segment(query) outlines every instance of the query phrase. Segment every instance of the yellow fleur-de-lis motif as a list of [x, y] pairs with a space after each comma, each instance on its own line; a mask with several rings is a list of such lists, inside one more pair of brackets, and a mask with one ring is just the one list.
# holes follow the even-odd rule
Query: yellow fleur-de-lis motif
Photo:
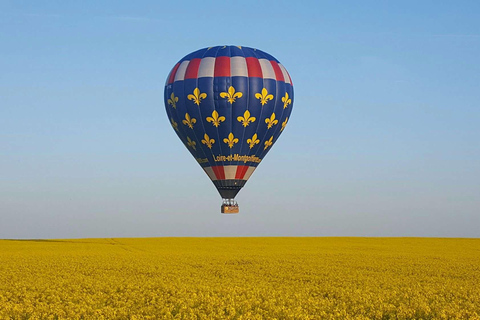
[[191, 129], [193, 129], [193, 125], [195, 124], [197, 120], [195, 118], [191, 118], [189, 114], [187, 112], [185, 115], [185, 120], [182, 120], [182, 123], [187, 126]]
[[265, 119], [265, 123], [267, 124], [267, 129], [270, 129], [272, 126], [277, 124], [279, 120], [275, 119], [275, 113], [272, 113], [271, 117]]
[[243, 94], [242, 92], [235, 92], [235, 88], [232, 86], [231, 85], [228, 89], [228, 92], [221, 92], [220, 95], [221, 98], [227, 98], [229, 103], [233, 104], [235, 102], [236, 98], [240, 98], [244, 95]]
[[259, 99], [261, 103], [262, 106], [266, 104], [269, 100], [273, 100], [274, 96], [272, 94], [268, 94], [268, 92], [266, 88], [263, 88], [261, 92], [262, 93], [257, 93], [255, 94], [255, 98]]
[[280, 132], [282, 132], [286, 126], [288, 121], [288, 117], [287, 116], [284, 122], [283, 121]]
[[258, 138], [256, 132], [252, 137], [251, 139], [247, 139], [247, 143], [249, 144], [249, 148], [252, 149], [255, 145], [259, 143], [261, 141]]
[[256, 118], [250, 116], [250, 113], [247, 109], [244, 113], [243, 117], [241, 116], [237, 117], [237, 120], [242, 123], [243, 126], [245, 127], [249, 125], [251, 123], [255, 122]]
[[173, 92], [172, 92], [170, 97], [167, 101], [170, 106], [171, 104], [173, 108], [176, 109], [176, 104], [179, 100], [179, 99], [177, 96], [176, 98]]
[[196, 150], [196, 142], [191, 140], [187, 135], [187, 145], [195, 150]]
[[178, 132], [178, 123], [173, 120], [175, 119], [171, 118], [170, 121], [171, 119], [171, 124], [174, 129]]
[[193, 92], [193, 94], [190, 94], [186, 97], [190, 100], [193, 100], [195, 104], [200, 105], [202, 99], [204, 99], [208, 96], [207, 95], [206, 93], [201, 93], [199, 89], [200, 88], [195, 88]]
[[226, 118], [223, 116], [219, 116], [218, 112], [215, 109], [212, 113], [212, 117], [208, 117], [206, 118], [207, 122], [212, 122], [212, 124], [216, 127], [217, 127], [221, 124], [219, 123], [225, 121]]
[[204, 137], [205, 138], [201, 140], [202, 143], [206, 145], [210, 150], [215, 142], [216, 141], [212, 138], [211, 140], [210, 138], [205, 132]]
[[288, 107], [289, 104], [291, 104], [291, 99], [289, 97], [288, 93], [286, 92], [284, 97], [281, 98], [283, 99], [281, 99], [284, 104], [284, 109]]
[[264, 150], [265, 150], [273, 144], [273, 136], [268, 140], [264, 142], [265, 146]]
[[231, 132], [228, 136], [228, 138], [226, 138], [222, 141], [227, 144], [230, 148], [234, 148], [233, 147], [236, 142], [237, 144], [239, 140], [238, 138], [234, 138], [233, 132], [232, 134]]

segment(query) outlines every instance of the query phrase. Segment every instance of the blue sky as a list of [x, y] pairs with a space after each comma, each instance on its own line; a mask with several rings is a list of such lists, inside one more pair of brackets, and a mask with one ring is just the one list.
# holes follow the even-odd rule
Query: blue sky
[[[81, 1], [0, 1], [0, 238], [57, 238], [171, 236], [407, 236], [480, 237], [480, 1], [459, 1], [440, 4], [436, 1], [135, 1]], [[274, 55], [290, 71], [295, 89], [294, 109], [287, 129], [238, 196], [241, 214], [227, 217], [219, 213], [221, 199], [211, 182], [177, 138], [166, 117], [163, 102], [163, 87], [170, 68], [184, 55], [204, 47], [227, 44], [255, 47]]]

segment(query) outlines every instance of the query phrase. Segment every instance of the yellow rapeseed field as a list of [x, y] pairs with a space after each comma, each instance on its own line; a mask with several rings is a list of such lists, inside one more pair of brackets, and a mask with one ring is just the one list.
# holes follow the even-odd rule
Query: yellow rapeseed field
[[40, 240], [0, 240], [0, 319], [480, 319], [480, 239], [382, 238], [171, 238], [123, 239]]

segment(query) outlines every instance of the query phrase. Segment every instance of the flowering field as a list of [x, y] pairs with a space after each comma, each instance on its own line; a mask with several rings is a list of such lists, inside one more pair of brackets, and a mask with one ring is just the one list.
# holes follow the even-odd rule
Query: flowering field
[[480, 239], [380, 238], [136, 238], [130, 239], [30, 240], [0, 240], [0, 319], [346, 319], [480, 319]]

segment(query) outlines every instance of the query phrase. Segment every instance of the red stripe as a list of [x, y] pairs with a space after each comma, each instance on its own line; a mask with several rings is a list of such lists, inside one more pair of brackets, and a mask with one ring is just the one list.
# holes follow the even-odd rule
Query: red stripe
[[222, 166], [213, 166], [211, 167], [218, 181], [219, 180], [225, 180], [225, 176], [224, 167]]
[[230, 57], [222, 56], [223, 57], [218, 57], [215, 59], [214, 76], [215, 77], [229, 77], [231, 76], [230, 65]]
[[197, 78], [199, 68], [201, 60], [202, 59], [196, 58], [190, 61], [187, 67], [184, 79], [193, 79]]
[[270, 62], [274, 70], [277, 82], [278, 81], [285, 81], [283, 74], [277, 62], [272, 60]]
[[259, 60], [253, 57], [247, 57], [246, 60], [248, 72], [248, 76], [251, 77], [256, 77], [263, 78], [263, 75], [260, 63], [259, 64]]
[[237, 166], [237, 169], [235, 179], [243, 179], [245, 175], [247, 170], [248, 170], [249, 166]]
[[171, 71], [169, 77], [168, 84], [170, 84], [174, 82], [175, 75], [179, 67], [180, 63], [177, 63]]

